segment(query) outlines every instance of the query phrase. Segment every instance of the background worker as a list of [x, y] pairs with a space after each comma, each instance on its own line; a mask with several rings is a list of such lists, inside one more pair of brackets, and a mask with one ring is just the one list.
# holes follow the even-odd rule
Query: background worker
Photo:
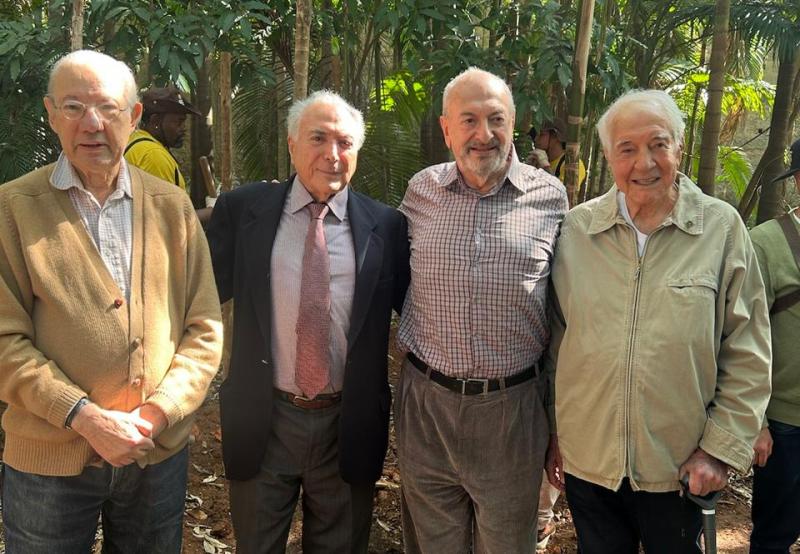
[[[143, 114], [138, 129], [132, 133], [124, 153], [126, 161], [151, 174], [179, 187], [188, 193], [186, 182], [180, 171], [178, 163], [169, 148], [179, 148], [183, 145], [188, 115], [202, 115], [185, 98], [183, 94], [174, 86], [163, 88], [151, 88], [142, 94]], [[202, 208], [196, 211], [201, 222], [204, 226], [210, 217], [211, 208]]]
[[[540, 131], [538, 131], [533, 127], [529, 133], [534, 143], [534, 147], [546, 151], [550, 164], [550, 171], [564, 183], [566, 178], [566, 160], [565, 156], [566, 140], [566, 126], [562, 119], [556, 118], [555, 119], [544, 122]], [[587, 175], [585, 166], [582, 160], [579, 160], [579, 188], [584, 187]]]
[[[751, 234], [765, 286], [767, 301], [770, 311], [771, 337], [773, 353], [772, 374], [772, 392], [767, 409], [764, 426], [754, 446], [755, 452], [752, 511], [753, 529], [750, 539], [750, 554], [787, 552], [800, 535], [800, 467], [797, 460], [800, 447], [800, 349], [797, 338], [800, 319], [800, 266], [797, 262], [800, 249], [790, 241], [799, 242], [800, 209], [794, 208], [790, 213], [755, 227]], [[800, 191], [800, 139], [792, 144], [791, 165], [787, 171], [774, 180], [772, 186], [777, 186], [776, 182], [790, 177]]]

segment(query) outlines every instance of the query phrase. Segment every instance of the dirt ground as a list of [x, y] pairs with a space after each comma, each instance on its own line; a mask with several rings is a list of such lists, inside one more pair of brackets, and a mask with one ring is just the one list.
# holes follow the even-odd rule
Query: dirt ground
[[[221, 554], [234, 551], [235, 543], [229, 518], [226, 486], [221, 459], [221, 445], [219, 436], [216, 383], [200, 413], [197, 427], [199, 435], [191, 451], [191, 466], [189, 470], [189, 491], [184, 536], [184, 553], [209, 553]], [[401, 530], [399, 490], [400, 479], [392, 428], [389, 449], [382, 477], [379, 481], [370, 542], [370, 552], [380, 554], [403, 553]], [[738, 477], [733, 480], [718, 504], [718, 551], [722, 554], [744, 554], [748, 553], [750, 484], [750, 477]], [[546, 550], [547, 554], [565, 554], [577, 552], [575, 534], [569, 511], [561, 497], [556, 506], [557, 531]], [[288, 553], [300, 553], [300, 527], [296, 513]], [[393, 389], [398, 377], [400, 364], [398, 354], [394, 351], [390, 357], [390, 378]], [[800, 548], [796, 544], [791, 552], [800, 552]]]
[[[221, 439], [219, 429], [218, 398], [219, 378], [213, 384], [206, 401], [199, 412], [195, 428], [195, 439], [191, 449], [185, 523], [183, 552], [187, 554], [232, 554], [235, 550], [235, 542], [230, 521], [227, 488], [221, 456]], [[369, 552], [379, 554], [395, 554], [403, 552], [401, 530], [399, 490], [400, 481], [392, 428], [389, 449], [382, 477], [378, 483]], [[718, 507], [718, 551], [727, 554], [744, 554], [748, 553], [750, 477], [738, 477], [733, 480], [723, 496]], [[557, 530], [546, 550], [547, 554], [567, 554], [577, 552], [575, 534], [568, 508], [562, 497], [556, 505]], [[300, 553], [301, 525], [296, 515], [291, 534], [288, 552], [292, 554]], [[399, 357], [394, 351], [390, 358], [390, 378], [393, 389], [399, 374]], [[100, 531], [94, 551], [100, 552]], [[800, 548], [796, 544], [791, 551], [800, 554]], [[0, 539], [0, 554], [6, 551]]]

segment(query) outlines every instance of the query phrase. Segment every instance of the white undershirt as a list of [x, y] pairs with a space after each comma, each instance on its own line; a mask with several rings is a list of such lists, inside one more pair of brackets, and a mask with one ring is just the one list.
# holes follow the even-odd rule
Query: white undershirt
[[625, 194], [619, 190], [617, 193], [617, 200], [620, 212], [627, 223], [632, 227], [636, 234], [638, 253], [639, 257], [643, 256], [648, 235], [641, 232], [635, 225], [629, 213], [625, 200]]

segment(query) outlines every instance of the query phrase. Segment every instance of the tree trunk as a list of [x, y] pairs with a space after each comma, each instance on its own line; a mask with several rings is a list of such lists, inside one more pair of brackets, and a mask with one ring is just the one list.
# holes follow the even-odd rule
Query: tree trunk
[[[268, 181], [279, 178], [280, 172], [278, 162], [278, 151], [284, 146], [279, 142], [280, 132], [278, 128], [279, 123], [278, 114], [278, 107], [280, 100], [279, 89], [279, 83], [267, 88], [267, 92], [265, 100], [269, 105], [275, 106], [275, 109], [269, 110], [268, 115], [266, 138], [264, 146], [265, 166], [265, 173], [264, 178]], [[272, 63], [272, 68], [277, 77], [277, 67], [282, 67], [282, 63], [279, 59], [275, 58]]]
[[793, 100], [792, 95], [794, 83], [800, 64], [800, 48], [796, 48], [792, 59], [780, 59], [768, 143], [751, 181], [758, 176], [761, 187], [761, 192], [757, 215], [757, 223], [761, 223], [775, 217], [783, 211], [783, 205], [785, 189], [785, 182], [771, 182], [785, 170], [784, 158], [789, 139], [789, 123]]
[[570, 96], [567, 132], [565, 184], [570, 207], [577, 202], [577, 191], [579, 183], [580, 139], [581, 125], [583, 121], [583, 108], [586, 85], [586, 77], [593, 22], [594, 0], [581, 0], [579, 8], [580, 16], [578, 29], [576, 31], [576, 43]]
[[716, 0], [713, 29], [713, 38], [710, 57], [710, 72], [708, 94], [702, 138], [698, 176], [698, 184], [702, 191], [710, 196], [714, 196], [715, 183], [720, 129], [722, 116], [721, 108], [725, 78], [725, 68], [728, 45], [730, 8], [731, 0]]
[[608, 168], [608, 164], [607, 160], [603, 154], [600, 163], [601, 163], [600, 176], [597, 183], [594, 194], [595, 197], [599, 196], [605, 193], [609, 187], [607, 187]]
[[[695, 83], [695, 88], [692, 111], [689, 121], [687, 125], [688, 131], [688, 137], [685, 144], [683, 152], [684, 158], [684, 164], [683, 173], [691, 178], [692, 163], [695, 147], [695, 138], [697, 127], [697, 115], [702, 89], [699, 85]], [[706, 56], [706, 46], [707, 42], [704, 38], [701, 43], [700, 56], [700, 66], [704, 65]]]
[[[281, 97], [282, 95], [280, 89], [278, 89], [278, 102], [276, 103], [277, 119], [277, 130], [278, 134], [277, 141], [277, 164], [278, 168], [277, 179], [282, 181], [288, 178], [290, 171], [290, 159], [288, 151], [286, 119], [287, 115], [287, 108], [286, 104]], [[282, 63], [278, 63], [276, 75], [278, 83], [282, 83], [287, 77], [287, 71], [285, 67]]]
[[72, 52], [83, 48], [83, 35], [84, 13], [84, 0], [72, 0], [72, 11], [70, 31], [70, 48]]
[[310, 28], [312, 12], [312, 0], [296, 0], [296, 7], [295, 43], [294, 56], [294, 92], [293, 97], [295, 101], [306, 98], [308, 93], [308, 75], [310, 40]]
[[228, 192], [232, 187], [232, 145], [231, 112], [231, 52], [221, 52], [219, 66], [219, 83], [220, 105], [219, 121], [222, 131], [222, 143], [218, 151], [221, 168], [221, 189]]
[[197, 73], [197, 84], [192, 95], [192, 100], [195, 107], [202, 115], [191, 118], [191, 196], [195, 207], [204, 207], [206, 191], [203, 185], [204, 179], [198, 160], [202, 156], [208, 157], [211, 152], [212, 145], [211, 130], [207, 123], [207, 119], [211, 106], [211, 88], [209, 70], [210, 60], [207, 56]]
[[420, 129], [420, 142], [422, 157], [425, 165], [432, 165], [449, 161], [449, 151], [444, 141], [436, 109], [433, 105], [424, 116], [421, 122]]
[[[323, 88], [330, 89], [338, 92], [340, 89], [340, 79], [338, 63], [338, 57], [333, 52], [332, 36], [334, 32], [332, 22], [328, 18], [324, 18], [323, 22], [321, 42], [321, 53], [320, 68], [322, 77], [320, 80], [322, 84]], [[322, 4], [322, 13], [332, 13], [332, 7], [331, 0], [324, 0]]]

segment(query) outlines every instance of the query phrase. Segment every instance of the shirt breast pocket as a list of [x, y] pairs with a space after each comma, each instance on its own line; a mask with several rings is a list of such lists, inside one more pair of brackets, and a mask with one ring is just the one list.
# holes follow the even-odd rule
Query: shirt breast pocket
[[677, 344], [681, 344], [693, 350], [706, 351], [713, 346], [716, 323], [716, 309], [719, 287], [717, 279], [709, 275], [690, 275], [670, 278], [666, 280], [665, 302], [661, 303], [658, 313], [659, 320], [668, 327], [672, 340]]
[[715, 299], [719, 290], [718, 281], [714, 277], [706, 275], [688, 276], [674, 277], [667, 280], [667, 285], [670, 291], [679, 297], [684, 296], [692, 298], [704, 297], [708, 298]]

